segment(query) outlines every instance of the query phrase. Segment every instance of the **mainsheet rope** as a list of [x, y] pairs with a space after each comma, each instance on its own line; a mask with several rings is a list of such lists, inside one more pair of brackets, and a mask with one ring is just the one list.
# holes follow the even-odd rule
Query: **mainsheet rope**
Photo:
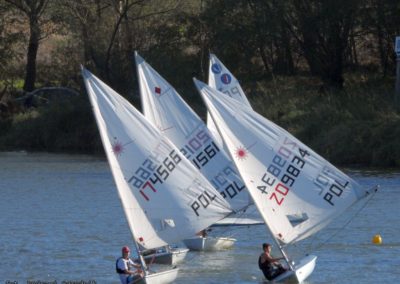
[[[316, 247], [312, 250], [317, 250], [319, 249], [332, 239], [334, 237], [344, 230], [359, 214], [368, 204], [372, 199], [375, 195], [378, 190], [379, 187], [376, 187], [374, 191], [367, 196], [366, 200], [364, 205], [359, 208], [351, 218], [346, 222], [345, 222], [343, 226], [339, 228], [330, 236]], [[310, 244], [308, 247], [308, 251], [310, 251], [314, 242], [316, 235], [315, 233]]]

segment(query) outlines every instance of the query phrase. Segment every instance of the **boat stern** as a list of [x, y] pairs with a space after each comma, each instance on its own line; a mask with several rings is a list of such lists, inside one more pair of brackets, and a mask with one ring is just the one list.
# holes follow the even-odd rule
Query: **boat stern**
[[310, 276], [314, 269], [315, 268], [317, 256], [313, 255], [307, 255], [307, 256], [300, 260], [295, 266], [295, 272], [298, 283], [300, 283]]
[[140, 283], [153, 284], [162, 284], [171, 283], [175, 281], [177, 277], [179, 268], [175, 267], [174, 268], [167, 270], [146, 275], [143, 282]]

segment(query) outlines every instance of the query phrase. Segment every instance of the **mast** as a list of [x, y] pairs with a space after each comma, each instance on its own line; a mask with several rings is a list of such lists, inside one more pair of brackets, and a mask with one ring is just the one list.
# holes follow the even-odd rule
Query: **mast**
[[137, 60], [139, 55], [137, 51], [134, 51], [135, 65], [138, 82], [139, 88], [139, 93], [141, 100], [140, 98], [142, 113], [145, 114], [144, 105], [144, 98], [141, 89], [142, 88], [140, 82], [140, 75]]
[[135, 52], [136, 66], [140, 89], [140, 94], [144, 116], [154, 125], [161, 130], [162, 134], [169, 139], [181, 152], [200, 172], [213, 186], [220, 194], [223, 198], [229, 202], [235, 212], [243, 211], [250, 205], [248, 194], [233, 162], [230, 160], [218, 141], [201, 118], [196, 113], [183, 99], [170, 83], [165, 80], [155, 69]]
[[[131, 232], [133, 239], [134, 243], [142, 269], [145, 273], [147, 276], [148, 272], [146, 270], [146, 265], [142, 255], [141, 254], [140, 249], [136, 241], [135, 232], [134, 228], [132, 226], [129, 221], [127, 222]], [[95, 107], [96, 103], [94, 100], [92, 95], [89, 95], [90, 103], [91, 101], [92, 108], [95, 114], [94, 116], [96, 121], [97, 125], [101, 125], [101, 123], [99, 119], [100, 115], [96, 114], [99, 110]], [[123, 197], [120, 192], [120, 190], [117, 190], [120, 201], [123, 208], [126, 219], [128, 221], [128, 216], [123, 201]], [[85, 80], [84, 81], [85, 84], [88, 91], [91, 87], [88, 82], [86, 78], [86, 74], [84, 74], [88, 71], [81, 65], [81, 71], [83, 74]], [[100, 130], [100, 135], [103, 145], [109, 145], [110, 143], [106, 137], [103, 133], [101, 129]], [[114, 175], [119, 175], [115, 169], [111, 166], [111, 169], [114, 174], [113, 176], [115, 180], [117, 179]], [[105, 151], [108, 158], [109, 159], [113, 159], [113, 158], [109, 153], [108, 151]], [[117, 180], [116, 183], [117, 188], [119, 183]]]
[[[287, 263], [290, 269], [294, 271], [295, 270], [292, 264], [283, 248], [280, 244], [278, 240], [276, 239], [269, 226], [268, 225], [267, 221], [264, 218], [266, 226], [271, 234], [280, 251], [285, 259], [286, 263]], [[259, 210], [258, 206], [257, 209]]]
[[[145, 261], [141, 253], [140, 248], [135, 239], [134, 237], [134, 241], [137, 252], [140, 262], [140, 263], [145, 274], [146, 276], [148, 273], [148, 271], [144, 268], [147, 268]], [[138, 54], [136, 50], [134, 53], [135, 60], [136, 59]], [[136, 69], [136, 73], [139, 74], [137, 64], [135, 64]], [[141, 105], [142, 109], [142, 113], [144, 113], [144, 110], [143, 103]], [[141, 97], [142, 98], [142, 93], [139, 88], [139, 93]], [[143, 102], [143, 100], [142, 99], [139, 101]], [[138, 76], [138, 80], [140, 79]], [[139, 87], [140, 89], [140, 84]]]
[[[192, 235], [198, 231], [220, 220], [231, 212], [229, 204], [225, 201], [205, 178], [199, 174], [195, 167], [187, 160], [179, 154], [179, 150], [167, 139], [135, 108], [124, 98], [87, 70], [82, 67], [82, 73], [102, 142], [114, 180], [122, 207], [132, 235], [139, 260], [144, 272], [147, 268], [141, 250], [146, 249], [156, 248]], [[207, 208], [200, 206], [200, 198], [208, 198]], [[138, 169], [142, 172], [147, 172], [145, 176], [137, 176]], [[163, 176], [154, 169], [158, 167], [163, 170]], [[168, 202], [168, 206], [164, 206], [164, 202]], [[144, 188], [148, 190], [143, 193]], [[190, 192], [185, 191], [190, 188]]]
[[[269, 226], [267, 221], [264, 217], [263, 214], [260, 214], [264, 220], [265, 222], [265, 224], [268, 230], [272, 236], [274, 240], [282, 254], [285, 259], [286, 262], [292, 271], [294, 268], [288, 258], [286, 253], [283, 249], [279, 242], [276, 238]], [[222, 132], [217, 122], [215, 125], [220, 135], [223, 140]], [[208, 113], [210, 114], [213, 120], [213, 121], [217, 121], [212, 112], [209, 111]], [[227, 151], [232, 161], [234, 161], [234, 157], [232, 156], [231, 151]], [[253, 200], [258, 211], [261, 212], [261, 210], [256, 202]], [[238, 171], [240, 176], [244, 181], [244, 177], [241, 175], [240, 171]], [[196, 82], [197, 78], [193, 78], [195, 85], [197, 85]], [[203, 100], [207, 107], [207, 105], [206, 101], [205, 101], [203, 96], [201, 96]], [[250, 194], [252, 199], [253, 199], [252, 195]]]
[[[136, 241], [134, 237], [134, 241], [135, 247], [137, 252], [141, 267], [142, 267], [142, 271], [144, 272], [145, 276], [149, 274], [147, 270], [147, 268], [146, 264], [142, 255], [139, 247], [137, 242]], [[133, 236], [133, 231], [132, 234]]]

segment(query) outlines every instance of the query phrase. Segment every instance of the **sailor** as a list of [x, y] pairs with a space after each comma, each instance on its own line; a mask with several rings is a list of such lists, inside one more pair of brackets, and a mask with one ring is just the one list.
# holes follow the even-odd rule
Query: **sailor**
[[207, 233], [206, 229], [201, 230], [200, 232], [196, 233], [196, 235], [202, 238], [206, 238], [208, 234]]
[[287, 269], [283, 267], [279, 261], [284, 259], [284, 257], [278, 258], [272, 258], [270, 253], [271, 253], [272, 246], [268, 243], [264, 243], [262, 246], [263, 250], [263, 253], [259, 256], [258, 263], [260, 269], [263, 273], [266, 278], [270, 281], [272, 280], [279, 275], [287, 271]]
[[143, 277], [143, 272], [140, 264], [136, 263], [129, 257], [130, 255], [130, 250], [128, 246], [124, 246], [122, 249], [122, 257], [118, 258], [116, 262], [116, 271], [119, 275], [121, 282], [121, 284], [128, 284], [135, 283], [139, 282], [142, 277]]

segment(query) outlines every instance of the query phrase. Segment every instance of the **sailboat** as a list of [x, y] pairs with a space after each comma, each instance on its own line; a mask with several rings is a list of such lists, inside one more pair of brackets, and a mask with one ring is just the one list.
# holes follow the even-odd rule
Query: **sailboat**
[[[184, 156], [192, 162], [230, 204], [233, 209], [238, 212], [246, 208], [252, 203], [244, 184], [232, 162], [227, 155], [219, 146], [213, 137], [206, 125], [198, 115], [190, 108], [173, 87], [142, 58], [136, 52], [135, 55], [143, 112], [145, 117], [151, 122], [167, 137], [175, 144]], [[203, 235], [184, 240], [185, 245], [192, 250], [211, 250], [226, 249], [232, 247], [236, 239], [228, 237], [214, 237]]]
[[[308, 277], [314, 269], [317, 257], [312, 255], [308, 255], [296, 263], [290, 260], [286, 250], [289, 246], [314, 234], [324, 227], [353, 204], [369, 195], [374, 189], [366, 190], [345, 174], [336, 168], [289, 133], [243, 104], [224, 95], [204, 83], [194, 79], [195, 84], [199, 91], [233, 160], [245, 183], [254, 202], [273, 238], [277, 244], [290, 269], [277, 277], [274, 281], [291, 278], [300, 283]], [[293, 212], [293, 208], [298, 208], [307, 215], [303, 222], [296, 224], [290, 222], [288, 215]]]
[[164, 246], [171, 242], [178, 241], [193, 234], [232, 213], [230, 206], [201, 174], [179, 151], [175, 146], [150, 123], [125, 99], [87, 70], [82, 67], [82, 74], [107, 158], [113, 175], [117, 190], [132, 236], [139, 260], [145, 274], [143, 281], [147, 283], [169, 283], [176, 279], [178, 271], [177, 267], [158, 272], [149, 271], [143, 258], [141, 249], [152, 249]]
[[[208, 85], [217, 90], [221, 93], [252, 109], [252, 107], [249, 101], [238, 80], [223, 63], [219, 59], [215, 54], [210, 53], [209, 64]], [[207, 112], [207, 125], [208, 129], [212, 132], [216, 140], [222, 145], [223, 145], [222, 139], [209, 112]], [[302, 212], [298, 211], [300, 208], [293, 210], [297, 210], [287, 215], [291, 223], [296, 224], [302, 222], [306, 219], [306, 215]], [[229, 151], [225, 149], [227, 152]]]
[[[251, 108], [251, 105], [240, 84], [238, 80], [218, 58], [215, 54], [210, 53], [209, 60], [208, 85], [222, 93], [232, 98]], [[214, 122], [209, 112], [207, 112], [207, 126], [213, 134], [215, 138], [219, 141], [222, 146], [222, 138], [219, 134]]]

